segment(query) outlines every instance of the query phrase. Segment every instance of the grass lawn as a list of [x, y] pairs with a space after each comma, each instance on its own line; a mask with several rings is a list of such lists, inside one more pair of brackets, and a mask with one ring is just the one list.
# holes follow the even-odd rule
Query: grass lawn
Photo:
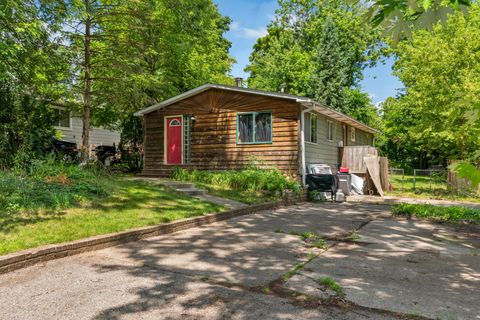
[[480, 208], [469, 208], [458, 206], [449, 206], [447, 207], [424, 204], [400, 204], [392, 207], [392, 214], [400, 216], [413, 217], [441, 222], [455, 222], [466, 221], [474, 223], [480, 223]]
[[100, 178], [107, 191], [107, 195], [99, 196], [89, 200], [83, 200], [66, 208], [46, 208], [38, 210], [18, 210], [14, 211], [0, 210], [0, 255], [24, 249], [79, 239], [96, 235], [111, 233], [137, 227], [147, 226], [224, 210], [221, 206], [189, 197], [161, 186], [142, 181], [131, 180], [119, 177], [106, 176]]
[[480, 197], [474, 193], [458, 192], [449, 188], [448, 184], [439, 177], [430, 179], [429, 177], [416, 177], [415, 189], [414, 186], [414, 177], [411, 175], [404, 175], [404, 191], [402, 191], [402, 175], [390, 175], [389, 180], [395, 190], [386, 193], [390, 195], [396, 196], [425, 199], [452, 200], [461, 201], [480, 202]]

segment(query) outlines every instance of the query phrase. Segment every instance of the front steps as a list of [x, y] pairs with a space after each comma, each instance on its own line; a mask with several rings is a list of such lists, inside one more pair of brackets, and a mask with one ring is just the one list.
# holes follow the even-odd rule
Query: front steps
[[167, 182], [162, 182], [162, 184], [179, 192], [181, 192], [191, 196], [205, 195], [208, 192], [205, 190], [196, 188], [193, 184], [184, 182], [170, 181], [165, 181]]

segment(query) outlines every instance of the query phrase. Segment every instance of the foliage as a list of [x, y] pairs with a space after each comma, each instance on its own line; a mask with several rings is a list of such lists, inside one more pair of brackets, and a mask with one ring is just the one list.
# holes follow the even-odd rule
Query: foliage
[[43, 159], [29, 159], [27, 166], [24, 157], [19, 157], [23, 161], [17, 161], [16, 165], [12, 171], [0, 171], [0, 209], [1, 215], [14, 215], [23, 212], [35, 212], [39, 210], [54, 210], [63, 209], [75, 205], [80, 201], [94, 197], [103, 196], [107, 194], [107, 186], [103, 183], [101, 178], [107, 178], [107, 173], [100, 169], [96, 168], [81, 168], [75, 165], [64, 164], [66, 163], [56, 160], [52, 155]]
[[229, 189], [239, 190], [262, 191], [282, 191], [288, 189], [295, 190], [299, 190], [300, 186], [297, 182], [286, 177], [277, 169], [263, 169], [251, 166], [242, 170], [234, 171], [220, 171], [216, 172], [201, 170], [189, 170], [177, 167], [172, 175], [173, 179], [182, 181], [197, 182], [222, 186]]
[[480, 221], [480, 208], [472, 208], [456, 206], [449, 206], [447, 207], [424, 204], [400, 204], [392, 207], [392, 213], [395, 215], [405, 216], [409, 218], [413, 217], [422, 218], [443, 222], [448, 222], [469, 221], [479, 223]]
[[375, 113], [367, 96], [355, 100], [355, 93], [359, 91], [357, 85], [362, 76], [361, 69], [378, 56], [378, 32], [364, 22], [363, 18], [366, 8], [359, 2], [354, 3], [338, 0], [321, 1], [311, 0], [280, 0], [280, 8], [277, 12], [274, 21], [269, 25], [267, 36], [258, 39], [250, 58], [250, 65], [245, 69], [251, 72], [248, 82], [250, 87], [273, 91], [278, 91], [283, 84], [288, 93], [311, 97], [338, 110], [356, 117], [362, 112], [356, 112], [356, 108], [369, 109], [370, 113], [363, 113], [363, 119], [370, 123], [375, 123], [368, 118], [371, 112]]
[[[170, 97], [208, 82], [229, 83], [230, 79], [228, 73], [234, 60], [228, 53], [231, 43], [222, 36], [228, 29], [230, 19], [221, 15], [212, 0], [179, 1], [158, 0], [124, 1], [111, 9], [110, 17], [100, 23], [102, 33], [106, 35], [94, 44], [94, 49], [102, 53], [93, 57], [93, 62], [96, 66], [94, 73], [93, 90], [97, 92], [92, 101], [96, 107], [95, 115], [97, 123], [108, 125], [120, 124], [124, 132], [122, 138], [140, 130], [141, 123], [129, 121], [132, 113]], [[125, 139], [124, 144], [130, 142]]]
[[[216, 5], [210, 0], [184, 0], [180, 1], [160, 0], [135, 1], [113, 0], [5, 0], [0, 6], [0, 80], [8, 80], [18, 91], [36, 101], [44, 101], [65, 107], [78, 113], [87, 106], [91, 107], [92, 124], [122, 130], [122, 144], [126, 150], [135, 150], [129, 156], [139, 154], [137, 139], [141, 132], [141, 122], [131, 120], [132, 112], [207, 82], [232, 83], [229, 73], [233, 60], [228, 52], [231, 43], [222, 36], [227, 31], [230, 20], [220, 14]], [[89, 63], [86, 55], [87, 20], [90, 24], [91, 34], [89, 38], [91, 51]], [[88, 119], [89, 115], [85, 110], [83, 119]], [[91, 89], [86, 90], [87, 84], [91, 84]]]
[[412, 30], [421, 29], [425, 28], [429, 29], [439, 21], [445, 23], [449, 14], [451, 14], [457, 11], [466, 12], [472, 1], [468, 0], [412, 0], [408, 1], [402, 0], [375, 0], [371, 6], [367, 15], [375, 27], [381, 25], [395, 43], [403, 38], [411, 37]]
[[[110, 233], [168, 222], [180, 219], [198, 216], [224, 210], [221, 206], [186, 196], [161, 186], [141, 181], [130, 180], [116, 176], [104, 175], [99, 179], [98, 171], [92, 178], [92, 171], [69, 167], [68, 170], [75, 170], [74, 175], [82, 175], [82, 180], [72, 178], [77, 186], [93, 187], [99, 180], [103, 181], [103, 185], [108, 188], [108, 194], [103, 194], [99, 197], [92, 195], [85, 197], [81, 204], [70, 208], [35, 212], [21, 212], [7, 213], [0, 209], [0, 255], [24, 249], [37, 247], [43, 245], [70, 241], [97, 235]], [[48, 165], [42, 175], [60, 172]], [[19, 178], [11, 174], [10, 178], [19, 183]], [[39, 188], [35, 192], [45, 195]]]
[[471, 164], [466, 162], [458, 162], [451, 165], [451, 169], [455, 171], [456, 171], [459, 176], [467, 178], [471, 181], [472, 185], [473, 188], [476, 189], [480, 183], [480, 171], [478, 168]]
[[411, 40], [400, 43], [396, 50], [398, 59], [394, 67], [395, 73], [405, 85], [405, 93], [396, 99], [390, 99], [384, 103], [385, 128], [384, 132], [386, 139], [382, 147], [383, 152], [393, 159], [398, 160], [402, 158], [420, 168], [439, 163], [446, 164], [446, 159], [459, 160], [468, 160], [475, 165], [480, 160], [480, 139], [480, 120], [478, 116], [480, 109], [480, 55], [480, 39], [476, 36], [480, 31], [480, 7], [476, 4], [471, 7], [469, 16], [458, 13], [448, 19], [446, 25], [438, 24], [431, 31], [421, 30], [413, 32]]
[[30, 156], [38, 155], [48, 149], [51, 140], [54, 135], [53, 124], [53, 116], [51, 111], [45, 103], [33, 100], [30, 96], [19, 94], [12, 84], [5, 80], [0, 82], [0, 168], [12, 167], [15, 158], [27, 153]]

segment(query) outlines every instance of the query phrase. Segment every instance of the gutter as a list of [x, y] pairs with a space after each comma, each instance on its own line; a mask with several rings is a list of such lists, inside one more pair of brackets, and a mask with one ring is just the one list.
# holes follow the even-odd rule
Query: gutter
[[[306, 186], [306, 170], [305, 149], [305, 113], [313, 111], [315, 109], [312, 107], [308, 107], [308, 108], [301, 111], [301, 132], [300, 136], [301, 152], [301, 164], [302, 184], [304, 186]], [[303, 103], [302, 106], [304, 106]]]

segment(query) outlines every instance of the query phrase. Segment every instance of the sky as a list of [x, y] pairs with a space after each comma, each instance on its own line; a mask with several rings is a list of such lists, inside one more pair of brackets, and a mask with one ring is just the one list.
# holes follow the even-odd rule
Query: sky
[[[226, 38], [232, 42], [232, 46], [229, 53], [235, 58], [237, 62], [232, 69], [232, 76], [239, 77], [248, 78], [248, 74], [243, 70], [248, 63], [248, 59], [257, 38], [266, 35], [266, 30], [267, 26], [274, 16], [275, 11], [278, 7], [277, 0], [214, 0], [218, 5], [219, 10], [222, 14], [231, 18], [232, 22], [230, 26], [230, 30], [225, 34]], [[379, 64], [375, 67], [364, 70], [364, 78], [360, 83], [363, 90], [369, 94], [375, 104], [384, 101], [387, 97], [396, 95], [398, 89], [402, 88], [402, 84], [396, 77], [391, 74], [391, 68], [393, 63], [393, 59], [389, 59], [383, 64]]]

